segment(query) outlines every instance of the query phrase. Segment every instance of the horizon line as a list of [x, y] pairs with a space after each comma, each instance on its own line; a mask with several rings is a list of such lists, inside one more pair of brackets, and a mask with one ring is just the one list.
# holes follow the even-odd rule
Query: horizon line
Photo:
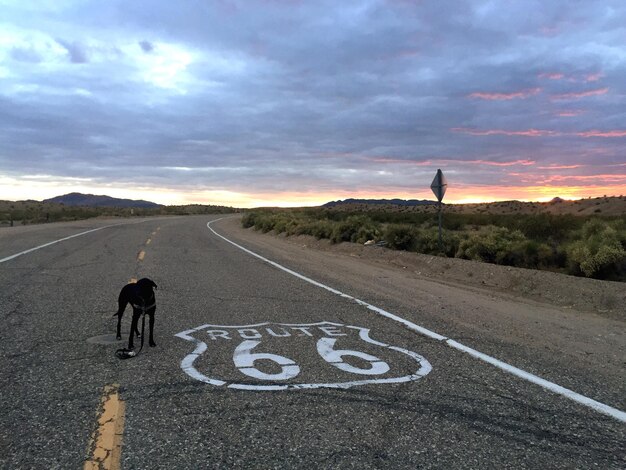
[[[114, 199], [124, 199], [136, 201], [140, 200], [156, 204], [163, 207], [196, 205], [205, 206], [211, 206], [230, 207], [234, 209], [279, 208], [320, 207], [326, 204], [336, 202], [344, 202], [348, 200], [367, 201], [391, 201], [395, 200], [402, 201], [425, 201], [423, 203], [437, 205], [438, 201], [434, 199], [394, 197], [351, 197], [332, 199], [322, 203], [301, 204], [299, 205], [285, 201], [280, 204], [265, 204], [245, 206], [226, 205], [222, 203], [192, 202], [161, 204], [143, 199], [135, 199], [118, 197], [101, 194], [84, 193], [74, 192], [74, 194], [80, 194], [88, 196], [105, 196]], [[492, 199], [481, 199], [477, 198], [457, 199], [448, 202], [442, 201], [442, 205], [465, 205], [490, 204], [510, 202], [531, 203], [545, 204], [556, 200], [560, 200], [566, 202], [570, 202], [588, 199], [623, 198], [624, 194], [616, 195], [607, 195], [600, 196], [587, 196], [575, 197], [553, 196], [542, 197], [537, 199], [516, 198]], [[7, 202], [30, 202], [43, 203], [48, 199], [54, 199], [52, 198], [39, 199], [0, 199], [0, 201]], [[61, 197], [71, 193], [66, 193], [56, 197]], [[126, 207], [129, 208], [139, 209], [142, 207]], [[99, 206], [102, 207], [115, 207], [113, 206]]]

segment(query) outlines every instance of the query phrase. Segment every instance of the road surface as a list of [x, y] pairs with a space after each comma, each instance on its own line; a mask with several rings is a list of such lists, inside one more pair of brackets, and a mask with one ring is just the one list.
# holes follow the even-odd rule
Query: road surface
[[[571, 350], [557, 351], [549, 338], [560, 334], [545, 326], [546, 345], [537, 344], [537, 324], [515, 324], [514, 340], [507, 340], [486, 322], [482, 327], [450, 319], [472, 309], [533, 311], [533, 304], [491, 301], [467, 291], [465, 300], [451, 287], [389, 282], [384, 271], [374, 272], [324, 254], [307, 257], [290, 248], [264, 242], [238, 228], [237, 221], [213, 216], [89, 221], [0, 229], [0, 468], [121, 468], [125, 469], [276, 468], [623, 468], [626, 464], [625, 382], [624, 357], [602, 356], [612, 340], [623, 343], [624, 324], [613, 320], [605, 340], [580, 360], [574, 352], [596, 347], [592, 344], [571, 344]], [[137, 357], [120, 361], [114, 352], [126, 343], [131, 314], [129, 308], [123, 320], [124, 343], [113, 342], [117, 294], [127, 282], [147, 276], [157, 282], [156, 348], [145, 346]], [[525, 327], [534, 340], [524, 343]]]

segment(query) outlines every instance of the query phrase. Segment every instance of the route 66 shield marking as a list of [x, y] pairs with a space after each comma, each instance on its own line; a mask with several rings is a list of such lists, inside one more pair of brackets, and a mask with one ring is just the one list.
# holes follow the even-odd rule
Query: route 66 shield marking
[[[398, 383], [419, 380], [432, 370], [430, 363], [417, 353], [372, 339], [368, 328], [329, 322], [302, 324], [291, 324], [266, 322], [252, 325], [217, 325], [207, 324], [175, 334], [180, 338], [195, 343], [195, 349], [181, 361], [181, 369], [192, 378], [211, 385], [246, 390], [279, 390], [321, 388], [348, 388], [359, 385], [385, 383]], [[210, 364], [204, 357], [224, 356], [229, 356], [228, 363]], [[324, 375], [332, 379], [326, 381]], [[358, 349], [353, 344], [359, 344]]]

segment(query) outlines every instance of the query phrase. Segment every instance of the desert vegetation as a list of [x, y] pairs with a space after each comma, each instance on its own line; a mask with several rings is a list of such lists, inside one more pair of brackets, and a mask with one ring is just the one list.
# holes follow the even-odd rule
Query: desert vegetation
[[310, 235], [320, 239], [329, 239], [332, 243], [349, 242], [364, 244], [369, 241], [380, 242], [389, 248], [533, 269], [542, 269], [607, 280], [626, 281], [626, 216], [603, 217], [598, 215], [579, 216], [544, 213], [534, 214], [446, 213], [443, 219], [443, 244], [439, 246], [437, 220], [433, 213], [377, 211], [352, 211], [317, 208], [301, 209], [269, 209], [249, 211], [242, 219], [243, 226], [266, 232], [272, 231], [289, 235]]
[[139, 217], [163, 215], [183, 215], [228, 213], [237, 212], [233, 208], [220, 206], [200, 205], [164, 206], [153, 208], [129, 208], [107, 207], [74, 206], [52, 203], [46, 203], [35, 201], [0, 201], [0, 226], [21, 225], [51, 222], [70, 221], [101, 217], [126, 217], [135, 216]]

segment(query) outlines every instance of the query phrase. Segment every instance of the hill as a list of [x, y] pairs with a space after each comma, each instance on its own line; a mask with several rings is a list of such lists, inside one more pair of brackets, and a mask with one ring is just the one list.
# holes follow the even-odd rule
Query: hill
[[[444, 213], [501, 215], [508, 214], [534, 214], [573, 215], [587, 216], [591, 215], [602, 216], [626, 216], [626, 196], [612, 196], [574, 200], [565, 200], [557, 197], [548, 202], [503, 201], [487, 203], [459, 204], [443, 204]], [[347, 199], [324, 204], [322, 207], [341, 212], [369, 212], [373, 211], [433, 213], [439, 210], [437, 203], [428, 200], [421, 204], [396, 203], [396, 199], [386, 200]]]
[[121, 199], [103, 195], [82, 194], [75, 192], [44, 200], [43, 203], [53, 203], [62, 204], [68, 206], [110, 207], [133, 208], [152, 208], [163, 207], [160, 205], [149, 201], [141, 200]]
[[437, 202], [426, 200], [417, 200], [413, 199], [409, 200], [397, 199], [356, 199], [350, 198], [345, 200], [332, 201], [327, 203], [322, 206], [328, 208], [344, 205], [348, 205], [361, 204], [382, 206], [380, 205], [411, 206], [436, 205]]
[[[155, 205], [144, 207], [137, 205], [122, 207], [118, 201], [129, 201], [129, 200], [109, 198], [114, 201], [114, 205], [90, 205], [86, 202], [81, 205], [53, 202], [54, 198], [46, 202], [30, 200], [22, 201], [8, 201], [0, 200], [0, 227], [16, 225], [20, 225], [88, 219], [95, 217], [143, 217], [152, 216], [175, 215], [220, 214], [239, 212], [240, 210], [236, 208], [222, 206], [193, 204], [189, 205], [167, 206]], [[130, 201], [134, 204], [148, 201]]]

